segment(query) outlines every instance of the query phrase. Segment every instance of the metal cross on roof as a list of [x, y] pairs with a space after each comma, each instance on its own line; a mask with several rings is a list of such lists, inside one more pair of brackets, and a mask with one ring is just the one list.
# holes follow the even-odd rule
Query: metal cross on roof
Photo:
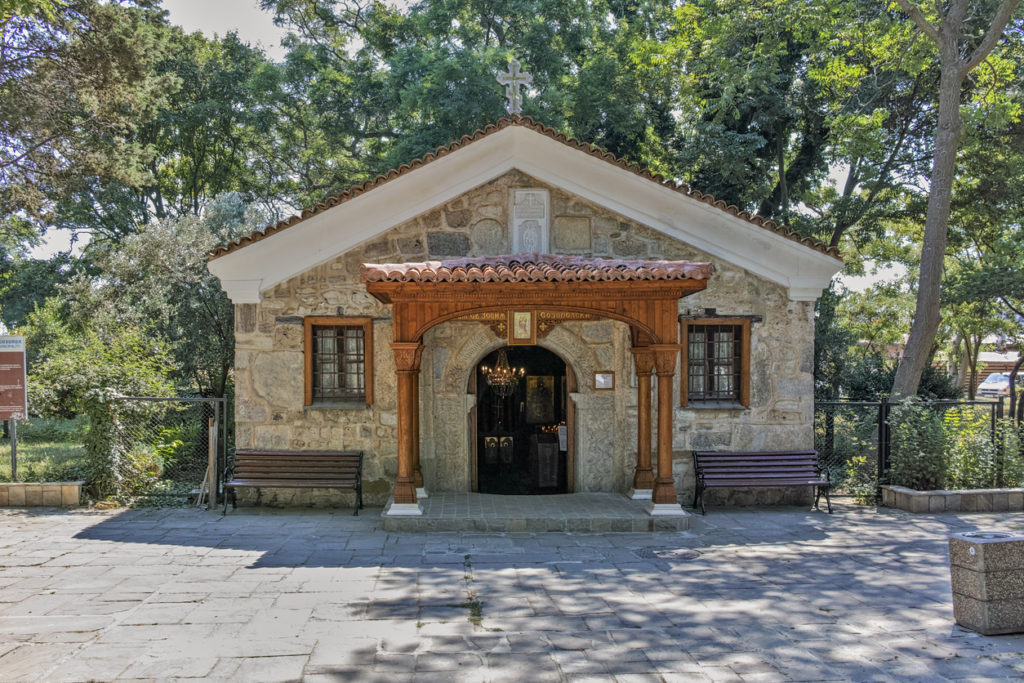
[[520, 71], [520, 64], [517, 60], [513, 59], [509, 61], [509, 71], [500, 73], [496, 79], [498, 83], [506, 86], [506, 96], [507, 100], [506, 109], [509, 114], [520, 114], [522, 110], [523, 95], [520, 91], [520, 86], [527, 86], [532, 83], [533, 78], [532, 74]]

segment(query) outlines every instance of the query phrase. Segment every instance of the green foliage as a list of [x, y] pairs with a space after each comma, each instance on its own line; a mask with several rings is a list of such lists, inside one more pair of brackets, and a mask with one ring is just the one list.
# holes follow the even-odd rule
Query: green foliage
[[840, 298], [833, 285], [819, 299], [816, 305], [814, 346], [815, 358], [814, 362], [815, 398], [819, 400], [834, 400], [841, 397], [843, 378], [846, 373], [850, 347], [854, 340], [850, 332], [836, 323], [836, 305]]
[[990, 415], [986, 412], [967, 410], [946, 410], [943, 420], [947, 441], [946, 449], [947, 465], [946, 487], [952, 489], [965, 489], [988, 488], [997, 486], [996, 468], [997, 450], [990, 433]]
[[1015, 424], [1013, 420], [1008, 418], [997, 425], [997, 433], [1002, 446], [997, 452], [997, 468], [1001, 468], [1001, 485], [1011, 487], [1024, 487], [1024, 425]]
[[115, 327], [100, 331], [89, 329], [76, 333], [64, 327], [44, 345], [30, 371], [28, 385], [31, 411], [46, 416], [73, 417], [95, 403], [94, 392], [101, 391], [108, 395], [165, 396], [173, 394], [168, 377], [171, 369], [166, 351], [161, 343], [136, 327]]
[[[132, 452], [133, 442], [122, 422], [130, 415], [150, 408], [116, 401], [119, 396], [165, 396], [171, 393], [169, 357], [162, 344], [140, 329], [132, 326], [76, 329], [59, 319], [60, 304], [51, 299], [43, 309], [30, 316], [27, 337], [41, 341], [30, 367], [29, 382], [30, 406], [33, 412], [52, 417], [86, 416], [89, 426], [84, 436], [85, 457], [81, 467], [88, 493], [96, 498], [138, 489], [154, 478], [150, 460]], [[43, 340], [38, 327], [46, 328], [51, 334]]]
[[889, 475], [891, 484], [919, 490], [933, 490], [943, 488], [948, 464], [945, 455], [947, 443], [942, 414], [912, 397], [896, 405], [890, 412], [891, 440], [890, 470]]
[[876, 495], [877, 469], [876, 459], [861, 455], [856, 455], [847, 460], [843, 489], [852, 494], [858, 503], [866, 505], [874, 502]]
[[[896, 370], [895, 360], [885, 358], [879, 353], [868, 353], [858, 352], [845, 357], [841, 372], [833, 378], [842, 397], [858, 401], [877, 401], [882, 396], [888, 395]], [[960, 398], [962, 394], [961, 388], [956, 384], [956, 378], [949, 375], [939, 368], [929, 367], [924, 371], [917, 395], [922, 399], [939, 400], [950, 400]]]
[[978, 489], [1002, 487], [1018, 487], [1024, 485], [1024, 453], [1020, 430], [1009, 419], [996, 421], [994, 434], [991, 411], [971, 406], [951, 406], [931, 405], [909, 398], [891, 411], [892, 446], [890, 478], [891, 483], [920, 490], [949, 489]]
[[[0, 152], [0, 213], [5, 223], [31, 218], [37, 227], [51, 224], [62, 198], [99, 178], [132, 184], [144, 181], [146, 149], [131, 136], [165, 101], [171, 82], [154, 72], [154, 64], [163, 54], [165, 43], [155, 27], [160, 13], [148, 7], [150, 3], [111, 3], [94, 0], [68, 0], [64, 2], [19, 2], [21, 12], [0, 14], [5, 47], [0, 53]], [[44, 11], [24, 11], [34, 6]]]
[[160, 460], [165, 478], [177, 480], [181, 478], [183, 466], [195, 461], [193, 456], [198, 452], [205, 454], [207, 446], [205, 427], [199, 420], [192, 420], [180, 425], [175, 425], [161, 429], [157, 439], [152, 448], [153, 456]]
[[89, 254], [93, 270], [78, 275], [60, 289], [66, 300], [66, 318], [72, 326], [82, 328], [99, 325], [105, 329], [133, 328], [147, 331], [173, 359], [173, 380], [182, 390], [215, 396], [224, 396], [234, 358], [233, 308], [216, 279], [206, 268], [206, 258], [216, 245], [228, 241], [260, 219], [257, 213], [247, 209], [241, 196], [231, 193], [206, 204], [202, 216], [185, 215], [177, 218], [154, 221], [116, 243], [106, 242], [94, 245]]
[[[76, 481], [85, 479], [85, 452], [80, 435], [72, 441], [61, 440], [45, 441], [35, 440], [23, 442], [21, 435], [23, 423], [19, 421], [18, 466], [18, 480], [25, 482], [43, 482]], [[0, 447], [0, 482], [11, 481], [11, 464], [9, 447]]]
[[4, 262], [0, 259], [0, 320], [10, 328], [22, 326], [35, 308], [44, 304], [45, 300], [57, 295], [59, 287], [70, 279], [77, 265], [68, 254], [58, 254], [50, 259], [44, 260], [17, 258]]

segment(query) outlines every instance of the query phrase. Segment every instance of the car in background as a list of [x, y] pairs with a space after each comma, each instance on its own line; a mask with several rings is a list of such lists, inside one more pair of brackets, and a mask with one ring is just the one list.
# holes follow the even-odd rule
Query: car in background
[[[992, 398], [1009, 397], [1009, 392], [1010, 377], [1009, 373], [992, 373], [979, 385], [976, 394], [976, 398]], [[1021, 377], [1018, 375], [1018, 387], [1022, 384]]]

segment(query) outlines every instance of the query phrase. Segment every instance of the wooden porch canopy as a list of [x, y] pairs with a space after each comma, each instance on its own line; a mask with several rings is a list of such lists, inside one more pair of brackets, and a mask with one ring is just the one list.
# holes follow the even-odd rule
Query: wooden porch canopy
[[[682, 261], [609, 260], [537, 253], [399, 264], [362, 264], [361, 273], [369, 293], [393, 307], [393, 344], [398, 380], [398, 468], [394, 500], [396, 506], [416, 506], [416, 488], [423, 486], [418, 460], [418, 385], [423, 333], [439, 323], [456, 319], [504, 322], [512, 312], [575, 314], [579, 319], [610, 318], [630, 325], [638, 379], [638, 459], [633, 488], [653, 491], [654, 504], [673, 504], [677, 502], [671, 471], [672, 409], [673, 380], [678, 350], [678, 299], [704, 289], [713, 270], [711, 264]], [[658, 377], [658, 479], [653, 478], [650, 453], [651, 428], [650, 399], [651, 371], [655, 366]]]

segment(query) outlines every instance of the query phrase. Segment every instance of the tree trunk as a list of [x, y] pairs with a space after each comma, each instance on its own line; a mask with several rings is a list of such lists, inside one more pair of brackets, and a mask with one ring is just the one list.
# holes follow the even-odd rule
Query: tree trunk
[[978, 361], [982, 336], [980, 335], [965, 335], [965, 342], [966, 346], [965, 355], [966, 364], [969, 370], [968, 375], [967, 387], [968, 399], [973, 401], [976, 397], [976, 393], [978, 370]]
[[962, 125], [959, 110], [960, 95], [963, 78], [954, 60], [954, 64], [943, 64], [940, 82], [938, 124], [935, 136], [935, 148], [921, 259], [915, 315], [903, 356], [897, 369], [892, 390], [893, 397], [912, 396], [916, 394], [940, 321], [940, 297], [952, 191]]
[[899, 5], [926, 35], [937, 45], [940, 57], [940, 76], [938, 126], [935, 134], [933, 164], [922, 251], [916, 310], [906, 347], [895, 376], [892, 393], [897, 398], [916, 394], [940, 320], [940, 296], [952, 190], [962, 125], [958, 109], [963, 79], [993, 51], [1021, 0], [1002, 0], [992, 15], [991, 23], [973, 49], [959, 42], [974, 31], [964, 24], [971, 11], [978, 10], [967, 0], [952, 0], [934, 5], [941, 18], [937, 26], [930, 23], [918, 6], [910, 0], [895, 0]]

